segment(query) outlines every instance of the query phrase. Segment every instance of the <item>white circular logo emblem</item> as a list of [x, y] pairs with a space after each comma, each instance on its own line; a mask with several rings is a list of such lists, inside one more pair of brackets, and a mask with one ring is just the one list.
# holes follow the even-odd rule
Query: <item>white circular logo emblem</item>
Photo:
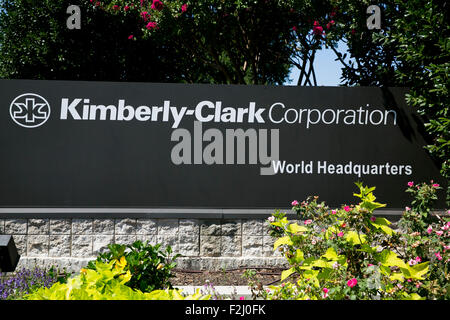
[[32, 93], [25, 93], [15, 98], [12, 102], [10, 106], [10, 114], [13, 121], [22, 127], [31, 128], [39, 127], [47, 121], [50, 115], [50, 106], [46, 99], [36, 94]]

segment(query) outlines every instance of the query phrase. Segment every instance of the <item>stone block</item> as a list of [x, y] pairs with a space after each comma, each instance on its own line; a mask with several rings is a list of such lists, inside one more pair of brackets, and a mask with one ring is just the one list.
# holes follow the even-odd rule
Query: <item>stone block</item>
[[241, 256], [242, 252], [242, 237], [240, 236], [222, 236], [221, 239], [221, 256]]
[[241, 236], [242, 229], [241, 226], [241, 220], [225, 220], [222, 222], [221, 229], [221, 235], [224, 236]]
[[114, 243], [124, 245], [130, 245], [136, 241], [137, 240], [137, 236], [135, 235], [117, 235], [117, 233], [114, 237]]
[[136, 234], [139, 235], [156, 235], [158, 231], [158, 224], [156, 219], [151, 219], [144, 218], [140, 219], [137, 219], [136, 226]]
[[92, 250], [93, 246], [92, 235], [72, 235], [72, 240], [71, 255], [75, 257], [89, 257], [93, 255]]
[[200, 227], [199, 220], [197, 219], [180, 219], [179, 222], [179, 233], [182, 234], [194, 234], [199, 235], [200, 231]]
[[27, 219], [6, 219], [5, 222], [5, 234], [9, 234], [13, 235], [20, 234], [27, 234]]
[[221, 234], [221, 221], [219, 220], [204, 220], [200, 221], [200, 232], [201, 236], [220, 236]]
[[114, 235], [115, 228], [114, 223], [114, 219], [94, 219], [93, 222], [93, 234], [96, 235]]
[[73, 219], [72, 222], [72, 234], [75, 235], [91, 235], [93, 226], [92, 219]]
[[118, 235], [135, 235], [136, 233], [136, 219], [133, 219], [128, 218], [124, 219], [115, 219], [115, 234]]
[[263, 236], [256, 236], [244, 235], [242, 241], [242, 255], [245, 256], [262, 256], [263, 254], [262, 248], [263, 244]]
[[49, 254], [50, 257], [69, 257], [71, 254], [71, 236], [69, 235], [50, 235], [50, 239]]
[[179, 248], [178, 245], [178, 234], [169, 234], [164, 235], [158, 234], [157, 237], [157, 241], [160, 245], [161, 243], [161, 249], [164, 250], [168, 246], [170, 246], [174, 254], [178, 253]]
[[72, 230], [72, 220], [70, 219], [50, 219], [50, 234], [53, 235], [70, 235]]
[[25, 235], [13, 235], [13, 239], [17, 249], [18, 253], [22, 256], [26, 256], [27, 254], [27, 236]]
[[109, 250], [107, 246], [114, 243], [114, 235], [93, 235], [93, 254], [97, 256], [98, 254], [103, 253]]
[[220, 256], [221, 246], [221, 237], [219, 236], [201, 236], [200, 239], [200, 255], [203, 256]]
[[190, 233], [184, 233], [180, 232], [179, 237], [178, 253], [179, 253], [184, 256], [198, 256], [200, 253], [200, 238], [198, 234]]
[[242, 225], [242, 235], [262, 236], [263, 232], [263, 220], [261, 219], [252, 219], [248, 220], [243, 220]]
[[28, 222], [28, 228], [27, 233], [31, 235], [48, 235], [49, 233], [49, 219], [29, 219]]
[[159, 219], [158, 222], [158, 235], [166, 236], [170, 235], [174, 235], [178, 234], [179, 230], [178, 219]]
[[48, 256], [49, 252], [49, 236], [47, 235], [28, 235], [27, 238], [27, 256]]

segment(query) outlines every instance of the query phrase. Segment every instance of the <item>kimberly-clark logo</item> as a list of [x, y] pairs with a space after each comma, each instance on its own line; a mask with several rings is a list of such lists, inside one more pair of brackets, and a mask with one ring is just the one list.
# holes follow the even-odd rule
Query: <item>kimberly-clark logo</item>
[[46, 99], [39, 95], [32, 93], [25, 93], [15, 98], [12, 102], [10, 106], [10, 114], [13, 121], [17, 124], [23, 127], [30, 128], [35, 128], [40, 126], [44, 124], [48, 119], [50, 115], [50, 106]]

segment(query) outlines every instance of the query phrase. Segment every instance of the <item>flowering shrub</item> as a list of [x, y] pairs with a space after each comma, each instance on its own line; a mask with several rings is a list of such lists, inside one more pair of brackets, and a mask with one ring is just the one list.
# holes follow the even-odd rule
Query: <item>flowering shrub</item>
[[[260, 295], [266, 299], [422, 299], [431, 297], [423, 285], [432, 276], [435, 269], [433, 263], [440, 258], [436, 253], [434, 258], [423, 254], [413, 262], [411, 257], [417, 254], [417, 250], [409, 252], [410, 249], [394, 246], [404, 237], [389, 226], [390, 222], [384, 218], [373, 216], [374, 210], [386, 206], [375, 201], [374, 187], [369, 188], [357, 182], [359, 193], [354, 195], [362, 201], [356, 205], [344, 205], [340, 208], [331, 209], [323, 202], [319, 202], [317, 197], [311, 197], [301, 203], [297, 201], [293, 202], [293, 209], [303, 221], [301, 224], [288, 221], [284, 214], [277, 212], [269, 221], [272, 228], [272, 234], [277, 238], [274, 244], [274, 250], [280, 250], [292, 267], [282, 272], [282, 280], [290, 280], [279, 286], [273, 286], [266, 290], [261, 290]], [[416, 198], [415, 204], [424, 210], [423, 204], [428, 202], [429, 195], [439, 186], [425, 186], [419, 193], [423, 197], [423, 201]], [[436, 247], [436, 242], [425, 242], [433, 247], [432, 251], [440, 250], [440, 255], [443, 261], [444, 246]], [[446, 271], [442, 271], [440, 281], [445, 282]], [[447, 223], [440, 228], [446, 228]]]
[[94, 270], [90, 269], [82, 269], [80, 274], [69, 278], [66, 283], [55, 283], [50, 288], [42, 287], [30, 294], [22, 297], [27, 300], [182, 300], [187, 299], [192, 300], [209, 299], [210, 297], [197, 292], [193, 295], [183, 296], [181, 292], [175, 289], [157, 290], [150, 292], [143, 292], [137, 289], [133, 289], [125, 284], [132, 278], [130, 270], [127, 270], [127, 260], [123, 256], [107, 263], [96, 261]]
[[87, 268], [95, 270], [98, 262], [109, 263], [112, 261], [117, 261], [122, 257], [126, 260], [125, 271], [130, 272], [130, 278], [126, 285], [134, 289], [138, 289], [144, 292], [150, 292], [159, 289], [173, 288], [169, 280], [172, 276], [172, 270], [176, 265], [175, 260], [180, 254], [172, 255], [172, 250], [169, 245], [162, 251], [161, 244], [151, 245], [148, 242], [136, 241], [132, 245], [111, 244], [108, 246], [109, 250], [99, 255], [96, 260], [88, 263]]
[[415, 265], [419, 262], [424, 261], [430, 261], [430, 271], [426, 281], [419, 282], [415, 284], [410, 282], [404, 284], [415, 289], [422, 296], [432, 299], [450, 299], [450, 276], [449, 271], [450, 263], [450, 225], [449, 210], [446, 217], [434, 216], [430, 213], [433, 203], [437, 198], [436, 194], [437, 190], [441, 189], [440, 185], [432, 182], [429, 184], [424, 183], [416, 185], [412, 182], [409, 182], [407, 192], [411, 193], [414, 198], [410, 207], [406, 207], [403, 215], [399, 223], [402, 232], [396, 243], [398, 247], [404, 248], [404, 256], [409, 265]]
[[30, 270], [24, 268], [16, 272], [13, 276], [0, 278], [0, 300], [20, 299], [24, 295], [28, 294], [42, 287], [50, 287], [56, 282], [65, 282], [68, 274], [64, 272], [61, 276], [53, 266], [48, 270], [42, 269], [36, 266], [34, 269]]

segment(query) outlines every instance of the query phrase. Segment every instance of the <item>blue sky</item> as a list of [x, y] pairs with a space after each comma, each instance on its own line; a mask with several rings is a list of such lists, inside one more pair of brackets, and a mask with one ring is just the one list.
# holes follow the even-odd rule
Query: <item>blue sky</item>
[[[316, 74], [317, 84], [320, 86], [337, 86], [340, 84], [340, 80], [342, 64], [338, 61], [335, 61], [336, 57], [335, 53], [330, 49], [323, 49], [316, 52], [314, 64]], [[290, 83], [287, 82], [283, 85], [296, 85], [299, 75], [299, 68], [294, 68], [291, 73], [289, 79], [294, 80]], [[337, 50], [344, 54], [348, 49], [345, 43], [341, 41], [339, 42]]]

